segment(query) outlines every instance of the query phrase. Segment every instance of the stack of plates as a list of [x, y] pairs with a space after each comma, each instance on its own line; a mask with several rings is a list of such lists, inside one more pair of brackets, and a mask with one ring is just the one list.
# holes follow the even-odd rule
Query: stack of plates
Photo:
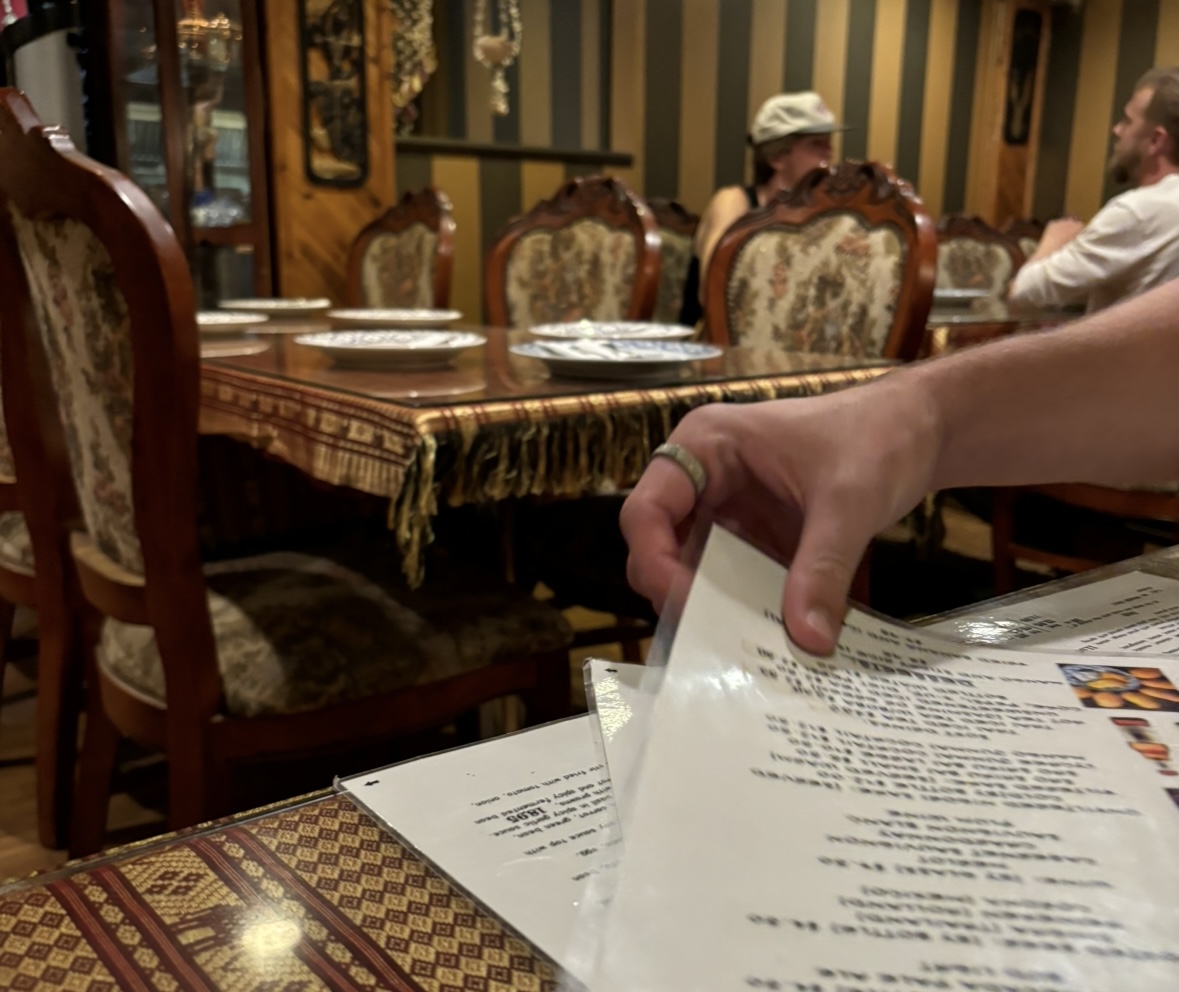
[[378, 368], [409, 371], [440, 367], [454, 361], [463, 351], [485, 345], [484, 335], [468, 332], [382, 330], [329, 332], [301, 335], [293, 339], [298, 344], [319, 349], [333, 358], [337, 364], [360, 368]]
[[693, 329], [684, 325], [629, 321], [580, 321], [576, 322], [545, 324], [532, 327], [529, 332], [535, 336], [571, 340], [575, 339], [618, 340], [667, 340], [684, 338], [693, 334]]
[[207, 335], [236, 334], [254, 329], [260, 324], [266, 323], [269, 318], [263, 314], [229, 311], [202, 311], [197, 313], [197, 321], [200, 332]]
[[603, 379], [666, 374], [677, 370], [692, 362], [719, 357], [723, 354], [721, 349], [712, 345], [675, 341], [582, 339], [570, 341], [536, 341], [512, 346], [511, 353], [521, 356], [538, 359], [546, 364], [552, 373], [569, 377]]
[[448, 327], [463, 317], [462, 313], [454, 310], [432, 309], [415, 309], [395, 308], [389, 309], [368, 308], [364, 309], [330, 309], [326, 315], [334, 326], [348, 328], [431, 328]]
[[939, 288], [934, 290], [934, 306], [938, 308], [956, 308], [969, 307], [976, 301], [992, 299], [995, 295], [991, 290], [974, 288]]
[[219, 306], [225, 310], [240, 311], [280, 318], [312, 317], [324, 314], [331, 309], [331, 301], [325, 298], [276, 298], [272, 299], [236, 299], [220, 301]]

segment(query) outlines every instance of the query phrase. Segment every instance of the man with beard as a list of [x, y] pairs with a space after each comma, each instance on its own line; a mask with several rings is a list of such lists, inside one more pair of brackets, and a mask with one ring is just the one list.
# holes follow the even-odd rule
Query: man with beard
[[1085, 302], [1090, 313], [1179, 276], [1179, 68], [1153, 69], [1139, 80], [1119, 122], [1112, 128], [1115, 141], [1108, 169], [1114, 181], [1134, 187], [1110, 200], [1086, 226], [1072, 218], [1049, 223], [1036, 251], [1014, 279], [1008, 296], [1013, 304], [1031, 307], [1056, 307]]

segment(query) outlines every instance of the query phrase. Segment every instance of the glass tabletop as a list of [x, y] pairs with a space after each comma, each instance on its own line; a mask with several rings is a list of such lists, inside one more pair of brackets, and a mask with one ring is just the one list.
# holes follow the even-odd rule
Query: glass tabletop
[[534, 339], [527, 332], [497, 328], [460, 326], [454, 330], [473, 330], [486, 335], [487, 345], [462, 352], [453, 365], [416, 371], [385, 370], [339, 367], [321, 350], [295, 343], [297, 335], [328, 330], [326, 322], [275, 323], [253, 338], [204, 337], [204, 362], [211, 368], [231, 369], [418, 408], [453, 405], [483, 401], [536, 399], [727, 382], [803, 374], [833, 373], [893, 365], [891, 360], [793, 352], [773, 348], [740, 346], [724, 348], [720, 357], [694, 362], [652, 374], [589, 379], [569, 378], [551, 374], [543, 362], [510, 353], [511, 345]]
[[1083, 309], [1012, 309], [1004, 299], [988, 298], [984, 300], [977, 300], [966, 306], [938, 306], [936, 302], [927, 319], [927, 327], [948, 326], [965, 326], [987, 324], [1007, 324], [1013, 326], [1044, 326], [1077, 319], [1085, 314]]

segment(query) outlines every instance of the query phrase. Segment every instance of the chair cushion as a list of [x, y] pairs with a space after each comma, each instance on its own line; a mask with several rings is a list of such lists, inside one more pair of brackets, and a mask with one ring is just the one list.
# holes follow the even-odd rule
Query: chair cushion
[[[278, 553], [214, 564], [206, 568], [209, 605], [228, 714], [245, 717], [306, 711], [434, 681], [497, 662], [514, 660], [567, 647], [573, 634], [565, 618], [550, 607], [492, 580], [490, 584], [469, 577], [445, 578], [413, 592], [393, 581], [377, 582], [333, 560], [292, 553]], [[153, 701], [164, 704], [164, 673], [152, 628], [105, 620], [99, 646], [99, 664], [115, 679]]]
[[505, 291], [511, 326], [525, 328], [545, 323], [582, 320], [621, 320], [628, 316], [636, 275], [636, 255], [635, 236], [631, 231], [613, 228], [598, 220], [586, 218], [556, 229], [538, 229], [523, 235], [512, 249], [505, 271]]
[[22, 513], [15, 511], [0, 513], [0, 567], [32, 576], [34, 568], [33, 554], [30, 536]]
[[742, 246], [731, 265], [726, 284], [726, 311], [733, 344], [858, 356], [881, 356], [891, 333], [903, 286], [906, 244], [895, 228], [885, 225], [870, 227], [857, 215], [846, 212], [823, 213], [802, 226], [779, 225], [759, 231]]
[[660, 230], [661, 247], [660, 252], [660, 277], [653, 320], [666, 323], [678, 323], [683, 300], [684, 288], [693, 252], [693, 241], [691, 237], [664, 228]]
[[369, 244], [363, 256], [361, 278], [365, 306], [381, 308], [385, 307], [432, 308], [435, 304], [433, 280], [437, 235], [424, 224], [415, 224], [398, 233], [388, 232], [375, 236]]
[[987, 290], [997, 295], [1003, 293], [1014, 273], [1011, 255], [1001, 245], [960, 237], [944, 241], [938, 245], [938, 255], [936, 281], [937, 288], [974, 289]]

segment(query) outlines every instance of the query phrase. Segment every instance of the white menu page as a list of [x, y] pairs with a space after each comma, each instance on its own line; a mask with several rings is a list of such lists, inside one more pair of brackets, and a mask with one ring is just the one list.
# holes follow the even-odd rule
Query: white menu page
[[1139, 572], [1133, 572], [1010, 606], [1001, 607], [976, 615], [946, 621], [926, 628], [974, 642], [1002, 644], [1014, 648], [1033, 646], [1054, 650], [1179, 655], [1179, 581]]
[[788, 643], [778, 612], [785, 570], [731, 535], [714, 529], [680, 621], [664, 680], [651, 712], [613, 901], [599, 931], [584, 927], [599, 956], [588, 985], [595, 992], [680, 992], [763, 989], [797, 992], [892, 992], [922, 989], [977, 992], [1172, 992], [1179, 987], [1179, 737], [1179, 663], [1012, 651], [956, 643], [853, 612], [833, 659], [810, 658]]
[[593, 740], [588, 717], [580, 716], [341, 780], [336, 786], [385, 823], [391, 831], [559, 963], [568, 947], [585, 881], [615, 857], [609, 846], [617, 843], [611, 789]]
[[643, 739], [650, 689], [642, 689], [652, 673], [640, 666], [592, 660], [586, 662], [587, 679], [597, 694], [599, 714], [606, 714], [599, 740], [595, 739], [597, 715], [576, 717], [341, 780], [337, 785], [445, 874], [561, 964], [570, 967], [566, 957], [587, 880], [617, 861], [618, 834], [614, 824], [614, 796], [603, 763], [608, 760], [616, 781], [624, 783]]

